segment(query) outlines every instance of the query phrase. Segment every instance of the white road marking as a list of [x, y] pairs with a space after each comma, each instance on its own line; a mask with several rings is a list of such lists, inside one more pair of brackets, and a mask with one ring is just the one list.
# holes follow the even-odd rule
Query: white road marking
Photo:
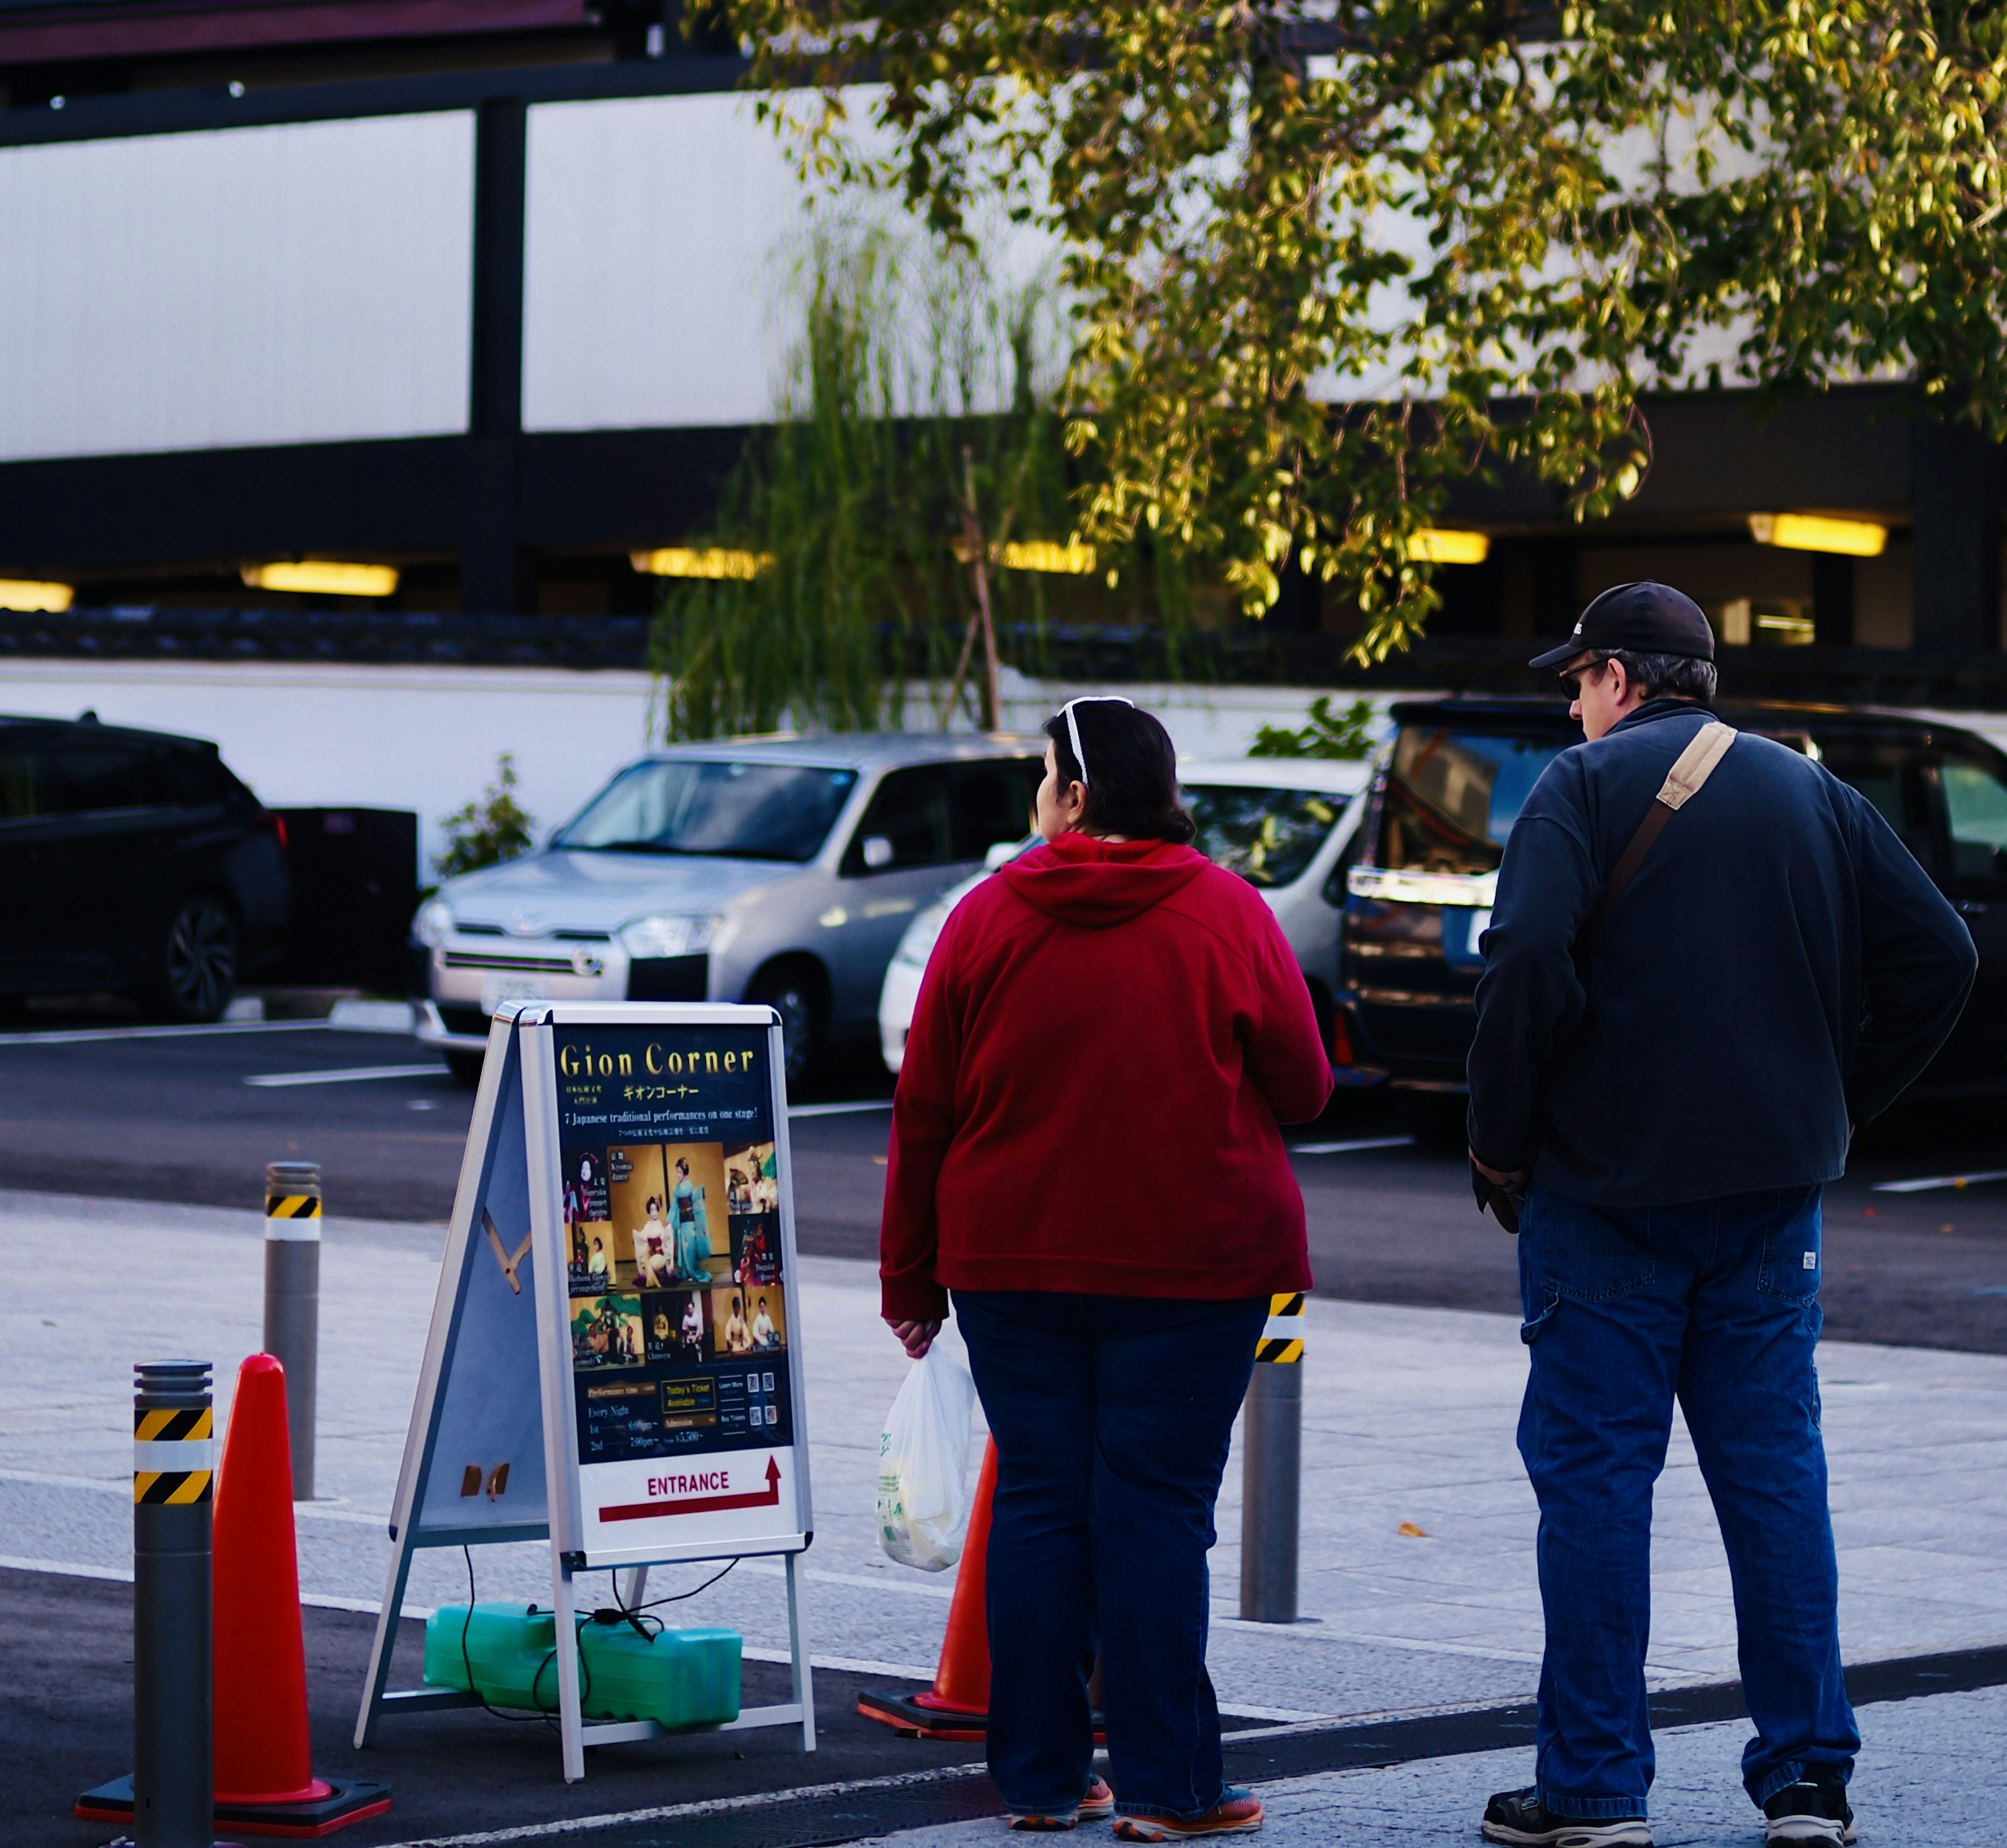
[[429, 1063], [340, 1069], [247, 1076], [242, 1081], [249, 1087], [272, 1088], [418, 1077], [445, 1077], [449, 1074], [444, 1063], [436, 1061]]
[[1416, 1139], [1411, 1135], [1398, 1136], [1289, 1145], [1290, 1154], [1315, 1155], [1334, 1154], [1413, 1146]]
[[791, 1119], [847, 1114], [855, 1114], [880, 1110], [888, 1111], [893, 1107], [891, 1099], [863, 1101], [830, 1103], [790, 1107], [788, 1114]]
[[324, 1019], [295, 1021], [235, 1023], [0, 1033], [0, 1044], [71, 1044], [114, 1041], [328, 1030], [330, 1023]]
[[1903, 1194], [1947, 1189], [1963, 1189], [1969, 1185], [2007, 1179], [2007, 1168], [1959, 1175], [1928, 1177], [1875, 1184], [1871, 1190], [1878, 1193]]

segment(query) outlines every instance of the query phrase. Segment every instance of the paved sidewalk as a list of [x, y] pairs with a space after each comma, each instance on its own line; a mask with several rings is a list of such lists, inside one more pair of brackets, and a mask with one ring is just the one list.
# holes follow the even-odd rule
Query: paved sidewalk
[[[1510, 1317], [1313, 1301], [1306, 1380], [1303, 1622], [1284, 1629], [1236, 1621], [1239, 1462], [1230, 1467], [1215, 1560], [1213, 1668], [1224, 1704], [1244, 1716], [1280, 1719], [1393, 1712], [1523, 1698], [1534, 1687], [1541, 1638], [1533, 1555], [1535, 1511], [1511, 1439], [1526, 1359]], [[259, 1334], [263, 1221], [253, 1213], [0, 1193], [0, 1554], [5, 1560], [122, 1575], [129, 1568], [129, 1367], [135, 1360], [192, 1354], [217, 1362], [220, 1402]], [[2007, 1357], [1829, 1344], [1821, 1360], [1843, 1585], [1843, 1641], [1850, 1660], [2001, 1641], [2007, 1627]], [[304, 1592], [313, 1600], [374, 1607], [389, 1551], [385, 1525], [438, 1272], [439, 1228], [330, 1220], [323, 1253], [319, 1466], [324, 1501], [298, 1511]], [[802, 1315], [819, 1509], [810, 1567], [809, 1640], [818, 1659], [894, 1677], [930, 1677], [952, 1582], [890, 1565], [877, 1549], [872, 1511], [878, 1425], [905, 1365], [878, 1320], [869, 1267], [838, 1260], [804, 1260]], [[1690, 1447], [1679, 1433], [1657, 1503], [1653, 1677], [1663, 1687], [1735, 1674], [1728, 1577]], [[777, 1657], [786, 1639], [778, 1567], [750, 1561], [681, 1611], [741, 1629], [755, 1655]], [[540, 1597], [548, 1591], [548, 1554], [535, 1547], [477, 1551], [479, 1595]], [[422, 1556], [407, 1599], [419, 1609], [465, 1598], [466, 1569], [458, 1553]], [[661, 1574], [658, 1590], [700, 1582], [707, 1568]]]
[[[1852, 1792], [1864, 1848], [1996, 1848], [2003, 1838], [1997, 1774], [2007, 1759], [2007, 1690], [1997, 1689], [1868, 1707], [1862, 1710], [1864, 1747]], [[1483, 1753], [1286, 1779], [1263, 1786], [1267, 1822], [1258, 1839], [1268, 1848], [1470, 1848], [1487, 1796], [1531, 1781], [1531, 1752], [1526, 1750]], [[1749, 1729], [1739, 1721], [1661, 1732], [1652, 1805], [1656, 1848], [1749, 1848], [1761, 1839], [1761, 1818], [1739, 1785], [1739, 1755]], [[864, 1848], [999, 1848], [1009, 1837], [1000, 1819], [986, 1818], [901, 1831], [859, 1846]], [[1076, 1838], [1087, 1846], [1109, 1838], [1106, 1829], [1087, 1829]]]

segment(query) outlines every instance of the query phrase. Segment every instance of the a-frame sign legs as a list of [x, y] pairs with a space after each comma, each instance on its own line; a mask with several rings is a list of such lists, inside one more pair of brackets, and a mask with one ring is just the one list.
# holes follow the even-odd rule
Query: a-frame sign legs
[[580, 1692], [580, 1659], [572, 1571], [561, 1553], [554, 1547], [552, 1551], [553, 1606], [556, 1615], [556, 1645], [563, 1779], [568, 1783], [580, 1781], [584, 1777], [584, 1729]]

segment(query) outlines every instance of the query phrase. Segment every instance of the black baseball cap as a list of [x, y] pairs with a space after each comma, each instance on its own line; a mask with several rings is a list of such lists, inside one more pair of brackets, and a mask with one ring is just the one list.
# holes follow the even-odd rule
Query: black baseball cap
[[1672, 655], [1712, 661], [1716, 658], [1713, 631], [1701, 607], [1684, 593], [1657, 581], [1645, 581], [1614, 586], [1598, 595], [1583, 610], [1567, 641], [1534, 658], [1529, 664], [1535, 670], [1557, 667], [1587, 650]]

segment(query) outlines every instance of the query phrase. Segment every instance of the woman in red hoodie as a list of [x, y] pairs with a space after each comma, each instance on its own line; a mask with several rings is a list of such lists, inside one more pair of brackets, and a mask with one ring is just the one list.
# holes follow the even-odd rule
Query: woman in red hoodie
[[[1303, 1204], [1277, 1125], [1317, 1115], [1332, 1085], [1308, 995], [1293, 953], [1259, 894], [1192, 849], [1169, 738], [1157, 720], [1119, 698], [1073, 701], [1050, 723], [1036, 847], [973, 891], [950, 913], [922, 985], [896, 1097], [881, 1241], [882, 1310], [911, 1355], [923, 1355], [953, 1299], [999, 1456], [987, 1575], [992, 1673], [988, 1763], [1017, 1827], [1055, 1829], [1119, 1808], [1121, 1838], [1148, 1842], [1258, 1828], [1259, 1800], [1224, 1786], [1218, 1713], [1205, 1663], [1213, 1507], [1272, 1294], [1309, 1288]], [[1088, 1682], [1098, 1648], [1115, 1795], [1093, 1775]], [[1123, 1164], [1111, 1198], [1109, 1150]]]

